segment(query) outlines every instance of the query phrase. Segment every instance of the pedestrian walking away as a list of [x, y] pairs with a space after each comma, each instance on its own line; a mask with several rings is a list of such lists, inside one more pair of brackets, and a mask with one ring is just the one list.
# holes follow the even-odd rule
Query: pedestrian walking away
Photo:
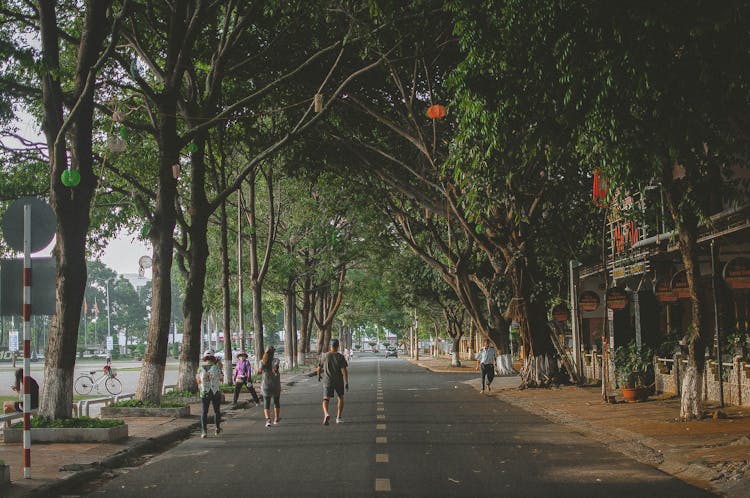
[[329, 409], [329, 402], [335, 393], [338, 398], [336, 423], [343, 423], [342, 415], [344, 406], [344, 392], [349, 390], [348, 364], [346, 358], [339, 351], [339, 340], [333, 339], [331, 342], [330, 349], [321, 360], [317, 368], [318, 381], [324, 380], [324, 393], [322, 405], [323, 413], [323, 425], [329, 425], [330, 420]]
[[223, 378], [223, 372], [217, 364], [217, 360], [212, 350], [206, 350], [204, 354], [196, 376], [199, 387], [199, 392], [202, 402], [201, 425], [201, 438], [207, 437], [207, 423], [209, 406], [213, 406], [214, 417], [216, 426], [214, 435], [218, 435], [221, 431], [221, 415], [220, 411], [221, 397], [221, 385]]
[[259, 398], [253, 386], [252, 377], [252, 366], [248, 359], [248, 354], [243, 351], [237, 354], [236, 366], [233, 377], [234, 388], [233, 403], [236, 404], [243, 385], [246, 386], [256, 406], [259, 406]]
[[491, 385], [495, 374], [494, 365], [496, 357], [496, 351], [487, 338], [484, 343], [484, 347], [480, 350], [477, 356], [477, 370], [481, 369], [481, 375], [482, 387], [480, 393], [485, 393], [485, 387], [488, 392], [491, 391]]
[[[24, 397], [23, 380], [24, 376], [22, 367], [15, 370], [15, 377], [14, 384], [10, 386], [12, 390], [18, 393], [19, 401], [15, 402], [11, 401], [5, 401], [3, 406], [4, 408], [4, 413], [23, 412], [23, 397]], [[39, 386], [36, 380], [30, 377], [29, 378], [30, 382], [31, 410], [37, 409], [39, 405]], [[10, 426], [10, 421], [6, 422], [6, 426]]]
[[274, 408], [274, 414], [273, 425], [277, 425], [280, 420], [280, 395], [281, 391], [280, 370], [279, 360], [274, 357], [275, 351], [275, 347], [269, 347], [267, 351], [262, 356], [260, 369], [257, 371], [262, 375], [261, 388], [264, 399], [264, 414], [266, 421], [265, 426], [270, 427], [272, 423], [270, 415], [271, 403], [273, 400]]

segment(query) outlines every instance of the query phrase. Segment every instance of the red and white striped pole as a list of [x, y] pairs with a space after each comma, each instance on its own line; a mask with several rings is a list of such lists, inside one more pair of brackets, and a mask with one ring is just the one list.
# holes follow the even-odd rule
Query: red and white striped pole
[[24, 224], [23, 247], [24, 257], [23, 280], [23, 353], [24, 357], [23, 366], [24, 370], [23, 385], [23, 437], [24, 459], [24, 478], [31, 479], [31, 441], [30, 412], [31, 408], [30, 355], [30, 330], [31, 308], [31, 286], [32, 280], [31, 257], [31, 206], [27, 204], [24, 207]]

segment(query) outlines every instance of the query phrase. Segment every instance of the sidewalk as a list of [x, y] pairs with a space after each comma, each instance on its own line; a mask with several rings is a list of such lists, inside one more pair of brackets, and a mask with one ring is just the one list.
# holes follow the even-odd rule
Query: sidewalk
[[[601, 387], [586, 387], [566, 386], [559, 388], [518, 390], [518, 377], [499, 377], [493, 384], [495, 388], [490, 395], [578, 432], [634, 459], [650, 465], [696, 486], [731, 497], [750, 497], [750, 410], [745, 407], [725, 407], [720, 410], [727, 418], [709, 418], [699, 421], [683, 422], [679, 420], [679, 398], [654, 395], [644, 403], [625, 403], [619, 395], [615, 405], [602, 402]], [[477, 376], [466, 382], [479, 390], [480, 380], [471, 367], [454, 368], [449, 366], [450, 359], [428, 359], [414, 363], [436, 372], [470, 372]], [[705, 407], [710, 414], [717, 412], [718, 406], [710, 405]]]
[[[31, 457], [31, 479], [23, 479], [23, 444], [0, 443], [0, 459], [11, 466], [11, 482], [9, 486], [0, 485], [0, 496], [7, 498], [34, 496], [44, 497], [61, 495], [85, 482], [90, 482], [106, 475], [109, 469], [117, 468], [144, 455], [163, 452], [170, 444], [183, 439], [200, 429], [201, 404], [192, 404], [190, 408], [191, 416], [187, 418], [143, 417], [128, 417], [124, 419], [128, 427], [129, 437], [119, 443], [32, 444]], [[222, 419], [229, 420], [244, 408], [232, 409], [231, 404], [222, 404]], [[310, 372], [291, 375], [283, 384], [291, 386]], [[244, 388], [239, 401], [248, 401], [251, 397]], [[262, 420], [262, 407], [252, 407], [248, 409], [258, 411]]]

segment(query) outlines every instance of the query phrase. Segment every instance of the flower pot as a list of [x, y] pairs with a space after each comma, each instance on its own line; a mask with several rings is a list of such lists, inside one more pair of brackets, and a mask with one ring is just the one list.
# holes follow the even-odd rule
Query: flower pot
[[647, 400], [649, 395], [651, 394], [651, 387], [637, 387], [635, 388], [621, 387], [621, 392], [626, 402], [639, 402]]

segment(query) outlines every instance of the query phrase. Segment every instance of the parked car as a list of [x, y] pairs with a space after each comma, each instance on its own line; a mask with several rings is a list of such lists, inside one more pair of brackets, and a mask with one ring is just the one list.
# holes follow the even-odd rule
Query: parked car
[[386, 350], [386, 354], [385, 357], [387, 358], [392, 356], [393, 357], [398, 357], [398, 353], [396, 349], [394, 348]]

